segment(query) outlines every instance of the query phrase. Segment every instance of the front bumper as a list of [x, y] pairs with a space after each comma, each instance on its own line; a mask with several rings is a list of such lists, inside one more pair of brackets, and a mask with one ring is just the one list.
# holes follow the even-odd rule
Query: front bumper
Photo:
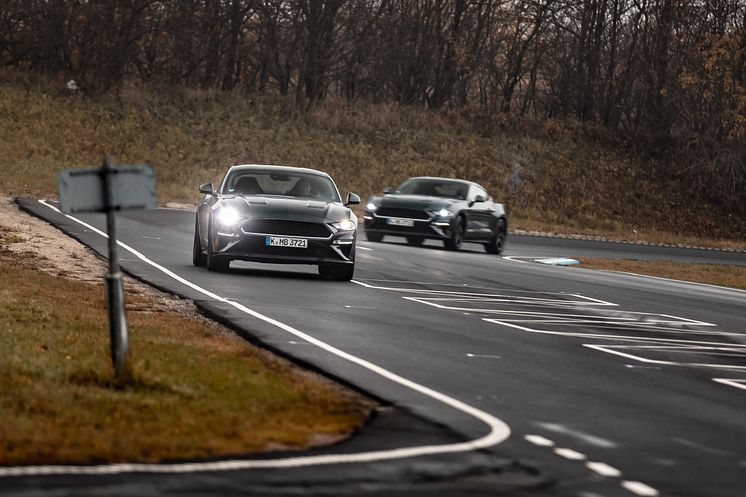
[[[452, 230], [453, 216], [447, 217], [441, 217], [432, 215], [427, 219], [395, 218], [388, 216], [379, 216], [372, 212], [366, 210], [363, 220], [366, 232], [372, 232], [385, 235], [402, 236], [419, 236], [430, 239], [447, 239], [451, 237]], [[391, 224], [391, 219], [405, 219], [411, 222], [412, 226], [404, 226], [395, 224]]]
[[[234, 230], [218, 230], [217, 237], [217, 252], [220, 256], [233, 260], [239, 260], [259, 262], [293, 264], [323, 264], [327, 263], [348, 264], [354, 264], [356, 231], [342, 231], [331, 233], [329, 237], [314, 237], [290, 235], [286, 235], [279, 233], [248, 233], [240, 229]], [[294, 238], [306, 238], [308, 247], [303, 248], [268, 246], [266, 242], [268, 236], [276, 236]]]

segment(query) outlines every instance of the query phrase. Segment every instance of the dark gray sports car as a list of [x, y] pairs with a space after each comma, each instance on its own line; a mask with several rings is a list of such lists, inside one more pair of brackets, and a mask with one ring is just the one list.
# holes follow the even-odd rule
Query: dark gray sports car
[[206, 195], [197, 210], [193, 249], [193, 263], [197, 266], [206, 266], [209, 271], [227, 271], [231, 260], [318, 265], [320, 275], [331, 279], [349, 280], [353, 277], [357, 228], [357, 218], [347, 206], [360, 203], [360, 198], [352, 192], [347, 195], [346, 202], [342, 203], [337, 187], [328, 175], [316, 170], [283, 166], [251, 165], [238, 165], [230, 168], [217, 190], [210, 182], [201, 185], [199, 191]]
[[475, 242], [483, 244], [488, 253], [500, 254], [504, 249], [507, 233], [507, 218], [503, 205], [495, 202], [480, 185], [465, 180], [431, 177], [414, 177], [405, 181], [395, 189], [385, 188], [383, 197], [370, 197], [365, 208], [364, 225], [367, 239], [371, 241], [381, 241], [385, 235], [404, 236], [411, 245], [421, 245], [425, 239], [441, 239], [448, 249], [458, 250], [463, 242]]

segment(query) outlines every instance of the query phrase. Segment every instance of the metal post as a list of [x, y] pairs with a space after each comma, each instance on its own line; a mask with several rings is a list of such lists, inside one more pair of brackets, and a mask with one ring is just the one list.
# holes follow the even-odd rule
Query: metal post
[[118, 262], [113, 192], [113, 183], [112, 176], [116, 173], [110, 158], [106, 158], [102, 170], [104, 185], [104, 201], [107, 223], [109, 270], [105, 276], [107, 293], [107, 305], [110, 330], [112, 360], [117, 377], [121, 376], [126, 369], [127, 359], [129, 351], [127, 324], [124, 309], [124, 300], [122, 282], [122, 275], [120, 271]]

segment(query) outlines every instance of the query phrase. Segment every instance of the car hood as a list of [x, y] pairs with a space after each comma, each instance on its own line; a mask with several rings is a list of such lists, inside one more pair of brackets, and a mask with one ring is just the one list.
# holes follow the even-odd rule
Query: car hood
[[382, 197], [377, 198], [377, 204], [381, 207], [403, 208], [414, 209], [432, 210], [444, 208], [458, 202], [458, 200], [438, 197], [418, 195], [398, 194], [389, 194]]
[[320, 222], [325, 223], [342, 221], [351, 217], [350, 209], [338, 203], [332, 203], [303, 199], [256, 197], [247, 196], [224, 197], [220, 204], [224, 206], [229, 206], [237, 209], [244, 217], [271, 219], [280, 219], [311, 222]]

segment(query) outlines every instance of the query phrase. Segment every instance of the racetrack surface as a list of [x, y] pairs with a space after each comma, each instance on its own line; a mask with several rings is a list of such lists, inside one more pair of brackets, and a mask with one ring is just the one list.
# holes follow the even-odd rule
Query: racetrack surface
[[[479, 495], [519, 495], [628, 496], [633, 495], [742, 496], [746, 477], [746, 292], [618, 273], [549, 266], [532, 262], [536, 258], [578, 256], [641, 258], [746, 264], [746, 254], [521, 236], [509, 239], [505, 257], [486, 254], [480, 246], [466, 244], [464, 252], [448, 252], [434, 242], [411, 248], [401, 238], [374, 244], [359, 239], [354, 283], [322, 281], [313, 267], [234, 263], [229, 274], [211, 273], [191, 265], [194, 212], [163, 209], [118, 214], [118, 239], [132, 249], [119, 252], [123, 268], [136, 276], [194, 301], [250, 338], [342, 380], [394, 406], [362, 433], [341, 445], [303, 455], [305, 464], [261, 469], [192, 466], [183, 475], [142, 468], [101, 468], [101, 476], [83, 476], [73, 468], [57, 476], [10, 477], [0, 471], [0, 493], [20, 494], [29, 489], [79, 495], [102, 495], [126, 488], [142, 495], [241, 493], [256, 495], [346, 495], [350, 494]], [[19, 200], [20, 205], [105, 254], [105, 239], [92, 228], [104, 229], [103, 215], [76, 216], [88, 227], [33, 199]], [[288, 458], [283, 454], [261, 456], [260, 460]]]

